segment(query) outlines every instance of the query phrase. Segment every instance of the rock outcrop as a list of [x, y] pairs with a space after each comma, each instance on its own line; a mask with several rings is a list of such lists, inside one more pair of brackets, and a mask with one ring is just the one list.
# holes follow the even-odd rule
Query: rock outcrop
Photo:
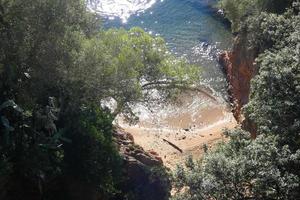
[[233, 112], [234, 116], [239, 123], [243, 122], [243, 117], [241, 111], [243, 106], [248, 103], [249, 99], [250, 89], [250, 84], [251, 80], [257, 73], [257, 68], [254, 61], [257, 56], [256, 51], [247, 47], [247, 37], [244, 35], [238, 35], [235, 40], [233, 50], [230, 52], [225, 52], [220, 55], [219, 61], [224, 68], [227, 78], [229, 85], [229, 91], [230, 99], [233, 105]]
[[141, 147], [135, 144], [133, 136], [129, 133], [120, 128], [117, 128], [113, 135], [114, 136], [114, 140], [117, 145], [119, 149], [119, 151], [125, 161], [131, 160], [135, 160], [143, 165], [145, 165], [149, 167], [162, 166], [163, 166], [163, 162], [162, 160], [155, 151], [151, 151], [147, 152]]
[[242, 125], [244, 129], [250, 132], [255, 139], [256, 135], [256, 127], [249, 119], [245, 119], [242, 113], [242, 109], [244, 105], [248, 103], [249, 99], [251, 79], [258, 73], [258, 69], [255, 63], [255, 59], [258, 54], [256, 49], [249, 48], [248, 42], [246, 34], [240, 34], [235, 38], [233, 50], [230, 52], [225, 52], [219, 55], [219, 61], [221, 65], [222, 65], [226, 74], [227, 80], [229, 84], [228, 92], [230, 97], [230, 100], [232, 104], [233, 114], [238, 123]]
[[119, 149], [120, 154], [124, 161], [124, 172], [127, 179], [124, 183], [123, 189], [127, 192], [132, 194], [136, 199], [147, 200], [161, 200], [168, 199], [170, 194], [169, 193], [171, 186], [170, 181], [167, 175], [167, 169], [163, 166], [163, 162], [156, 152], [153, 151], [147, 152], [141, 147], [135, 144], [133, 138], [131, 134], [126, 132], [122, 128], [117, 128], [113, 134], [114, 140], [117, 145]]

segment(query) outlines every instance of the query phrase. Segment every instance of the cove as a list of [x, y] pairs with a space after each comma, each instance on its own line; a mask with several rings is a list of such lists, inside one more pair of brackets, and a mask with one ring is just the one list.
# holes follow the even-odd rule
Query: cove
[[[223, 96], [226, 96], [226, 82], [221, 68], [216, 59], [216, 55], [221, 51], [231, 48], [233, 38], [230, 30], [222, 21], [215, 16], [216, 11], [211, 8], [215, 5], [215, 0], [161, 0], [157, 1], [137, 0], [133, 1], [127, 0], [102, 0], [102, 5], [98, 10], [104, 19], [104, 28], [119, 27], [123, 27], [127, 29], [137, 26], [141, 27], [145, 30], [153, 35], [163, 37], [167, 43], [171, 51], [178, 56], [186, 56], [191, 63], [197, 64], [203, 68], [202, 76], [203, 82], [211, 87]], [[94, 9], [97, 9], [94, 4]], [[129, 11], [123, 11], [127, 9]]]
[[[186, 57], [189, 62], [197, 65], [202, 68], [202, 79], [201, 83], [213, 89], [216, 100], [209, 98], [201, 93], [193, 92], [185, 92], [179, 96], [180, 103], [173, 105], [158, 104], [147, 106], [140, 104], [133, 105], [135, 111], [138, 115], [140, 120], [138, 124], [133, 126], [123, 122], [121, 116], [118, 120], [118, 124], [128, 132], [132, 134], [136, 143], [149, 151], [153, 150], [161, 156], [166, 166], [171, 168], [175, 167], [178, 162], [184, 161], [187, 156], [191, 155], [197, 158], [203, 154], [202, 149], [203, 145], [211, 146], [222, 138], [222, 130], [225, 128], [233, 128], [236, 124], [231, 112], [230, 108], [226, 102], [227, 96], [227, 85], [223, 71], [217, 61], [217, 56], [220, 52], [231, 48], [233, 38], [230, 30], [220, 19], [215, 16], [215, 11], [212, 7], [216, 1], [210, 0], [163, 0], [159, 1], [147, 0], [102, 0], [101, 6], [93, 5], [96, 10], [103, 18], [103, 24], [105, 28], [117, 28], [121, 27], [128, 29], [137, 26], [141, 27], [146, 31], [154, 36], [160, 36], [166, 41], [169, 48], [175, 55]], [[164, 141], [168, 141], [179, 147], [183, 152], [179, 152]]]

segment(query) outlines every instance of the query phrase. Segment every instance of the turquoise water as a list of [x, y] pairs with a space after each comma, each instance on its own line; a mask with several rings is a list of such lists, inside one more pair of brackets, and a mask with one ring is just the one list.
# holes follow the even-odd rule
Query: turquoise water
[[[197, 64], [203, 68], [203, 82], [215, 89], [219, 94], [226, 95], [226, 83], [224, 75], [221, 68], [216, 59], [219, 52], [230, 48], [232, 44], [232, 36], [230, 30], [221, 20], [216, 17], [209, 6], [205, 3], [213, 0], [164, 0], [160, 1], [126, 0], [101, 0], [105, 3], [110, 6], [106, 11], [101, 13], [104, 18], [104, 25], [106, 28], [115, 27], [123, 27], [127, 29], [136, 26], [140, 26], [151, 34], [163, 37], [167, 43], [171, 51], [178, 56], [185, 56], [192, 63]], [[123, 6], [118, 13], [113, 14], [106, 12], [109, 11], [118, 10], [118, 6]], [[120, 15], [131, 8], [134, 11], [126, 13], [125, 17]], [[120, 4], [126, 1], [126, 5]], [[138, 5], [140, 9], [135, 9]], [[101, 9], [105, 10], [105, 6]], [[145, 10], [142, 9], [145, 5]]]

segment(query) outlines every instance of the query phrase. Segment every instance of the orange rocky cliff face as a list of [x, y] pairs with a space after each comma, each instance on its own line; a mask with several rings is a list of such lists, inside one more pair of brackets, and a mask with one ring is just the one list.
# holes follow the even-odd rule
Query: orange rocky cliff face
[[251, 132], [253, 137], [255, 137], [255, 127], [247, 118], [245, 121], [242, 111], [243, 106], [248, 103], [249, 100], [251, 79], [256, 75], [258, 70], [255, 64], [255, 59], [257, 56], [257, 51], [248, 47], [247, 34], [241, 34], [235, 38], [233, 50], [230, 52], [223, 52], [219, 57], [219, 62], [224, 68], [229, 86], [228, 90], [230, 98], [230, 100], [233, 105], [232, 109], [234, 117], [235, 117], [238, 123], [242, 124], [245, 129]]

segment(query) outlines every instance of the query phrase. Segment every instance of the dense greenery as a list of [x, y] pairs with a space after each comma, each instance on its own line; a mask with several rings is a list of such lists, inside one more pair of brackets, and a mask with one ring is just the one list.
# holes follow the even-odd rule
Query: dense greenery
[[114, 114], [118, 114], [121, 110], [128, 118], [132, 117], [130, 105], [135, 102], [149, 100], [152, 89], [158, 89], [161, 97], [170, 97], [176, 88], [184, 88], [195, 83], [199, 80], [199, 67], [193, 66], [187, 66], [186, 61], [177, 59], [169, 53], [163, 39], [159, 37], [154, 38], [139, 28], [133, 28], [128, 31], [121, 29], [112, 29], [98, 33], [91, 39], [83, 42], [81, 51], [78, 54], [78, 59], [75, 67], [69, 71], [68, 77], [73, 84], [79, 83], [83, 85], [81, 89], [81, 95], [89, 98], [90, 101], [97, 101], [111, 98], [117, 103], [117, 107], [114, 111]]
[[[150, 90], [156, 89], [165, 97], [169, 97], [178, 89], [184, 88], [197, 82], [199, 74], [197, 68], [186, 64], [185, 60], [177, 60], [167, 51], [164, 41], [160, 38], [154, 38], [137, 27], [128, 31], [121, 29], [102, 30], [97, 16], [88, 12], [84, 0], [0, 0], [0, 137], [0, 199], [93, 199], [97, 197], [103, 199], [121, 198], [127, 195], [121, 193], [123, 177], [121, 159], [112, 140], [112, 122], [118, 113], [123, 112], [130, 118], [134, 116], [130, 108], [130, 104], [147, 99]], [[117, 103], [117, 107], [113, 112], [101, 107], [102, 102], [111, 98]], [[81, 192], [85, 197], [76, 195]]]
[[[268, 134], [272, 133], [278, 135], [282, 141], [282, 144], [289, 144], [292, 149], [295, 150], [300, 148], [300, 137], [299, 133], [300, 127], [300, 116], [299, 118], [300, 109], [299, 105], [300, 95], [299, 90], [300, 84], [299, 80], [300, 70], [300, 15], [294, 15], [292, 11], [288, 11], [286, 14], [277, 16], [273, 14], [263, 14], [264, 20], [257, 18], [254, 22], [254, 27], [258, 26], [260, 29], [269, 30], [267, 35], [265, 30], [262, 35], [254, 35], [257, 43], [253, 42], [253, 46], [260, 44], [260, 47], [267, 50], [260, 54], [257, 60], [257, 64], [259, 68], [259, 75], [253, 80], [251, 98], [249, 103], [246, 108], [246, 116], [256, 124], [260, 133]], [[272, 26], [271, 30], [266, 28]]]
[[[175, 176], [176, 182], [176, 187], [180, 189], [179, 194], [175, 199], [199, 200], [202, 199], [249, 199], [257, 200], [272, 199], [295, 199], [299, 194], [298, 190], [300, 178], [295, 173], [286, 171], [287, 168], [297, 167], [299, 165], [300, 151], [293, 154], [287, 145], [282, 148], [278, 148], [278, 138], [273, 136], [266, 137], [260, 135], [256, 140], [252, 140], [249, 133], [243, 131], [239, 129], [225, 133], [230, 137], [228, 143], [219, 145], [214, 151], [207, 154], [203, 161], [194, 162], [190, 160], [186, 163], [186, 168], [179, 167]], [[188, 185], [187, 192], [180, 194], [181, 189]]]
[[63, 142], [64, 148], [64, 175], [74, 181], [74, 178], [83, 182], [91, 187], [97, 188], [104, 198], [107, 198], [114, 195], [118, 192], [115, 187], [122, 179], [121, 160], [116, 148], [112, 143], [112, 133], [113, 129], [112, 124], [112, 119], [113, 119], [109, 113], [102, 110], [97, 106], [91, 106], [87, 108], [78, 108], [75, 113], [67, 113], [66, 117], [68, 118], [66, 126], [64, 130], [64, 136], [72, 140]]
[[[121, 186], [126, 179], [123, 173], [123, 163], [111, 136], [114, 130], [112, 123], [117, 114], [122, 113], [129, 119], [136, 119], [130, 107], [133, 103], [149, 100], [154, 89], [158, 91], [163, 99], [168, 99], [180, 89], [185, 89], [199, 81], [199, 69], [173, 57], [168, 51], [162, 38], [151, 36], [137, 27], [130, 30], [118, 29], [102, 30], [99, 18], [88, 12], [84, 0], [0, 0], [0, 176], [0, 199], [14, 200], [25, 199], [44, 199], [48, 200], [73, 199], [141, 199], [141, 195], [151, 196], [152, 189], [142, 193], [135, 188]], [[256, 124], [258, 137], [253, 141], [246, 131], [238, 129], [225, 132], [230, 139], [205, 155], [202, 161], [188, 160], [185, 168], [179, 166], [175, 176], [174, 186], [178, 193], [173, 199], [256, 199], [300, 199], [300, 181], [300, 106], [300, 30], [299, 1], [269, 0], [220, 0], [220, 5], [231, 22], [233, 31], [247, 36], [248, 47], [256, 50], [259, 55], [256, 62], [259, 72], [252, 83], [251, 98], [244, 111], [245, 117]], [[162, 181], [168, 182], [166, 173], [160, 169], [149, 169], [150, 176], [161, 176]], [[106, 101], [113, 101], [117, 104], [115, 109], [110, 110], [101, 106]]]
[[261, 12], [265, 11], [278, 13], [283, 12], [286, 7], [292, 3], [292, 0], [220, 0], [219, 2], [219, 6], [224, 10], [225, 14], [226, 17], [231, 21], [232, 25], [232, 31], [234, 32], [238, 32], [240, 28], [240, 26], [247, 17], [255, 15], [256, 16], [260, 14]]
[[[221, 144], [215, 149], [205, 155], [202, 161], [196, 162], [190, 159], [187, 163], [185, 168], [179, 167], [175, 175], [175, 185], [178, 191], [175, 199], [262, 199], [300, 199], [300, 193], [300, 117], [300, 95], [299, 91], [300, 61], [300, 5], [299, 1], [290, 2], [274, 1], [250, 1], [221, 0], [220, 4], [225, 10], [226, 16], [233, 22], [233, 30], [239, 32], [241, 37], [246, 37], [247, 48], [256, 50], [259, 56], [256, 61], [256, 66], [259, 70], [251, 85], [251, 93], [250, 100], [244, 110], [246, 120], [250, 120], [256, 125], [258, 138], [252, 140], [249, 133], [240, 129], [229, 131], [225, 134], [230, 137], [228, 142]], [[283, 14], [282, 12], [286, 6], [290, 6]]]

